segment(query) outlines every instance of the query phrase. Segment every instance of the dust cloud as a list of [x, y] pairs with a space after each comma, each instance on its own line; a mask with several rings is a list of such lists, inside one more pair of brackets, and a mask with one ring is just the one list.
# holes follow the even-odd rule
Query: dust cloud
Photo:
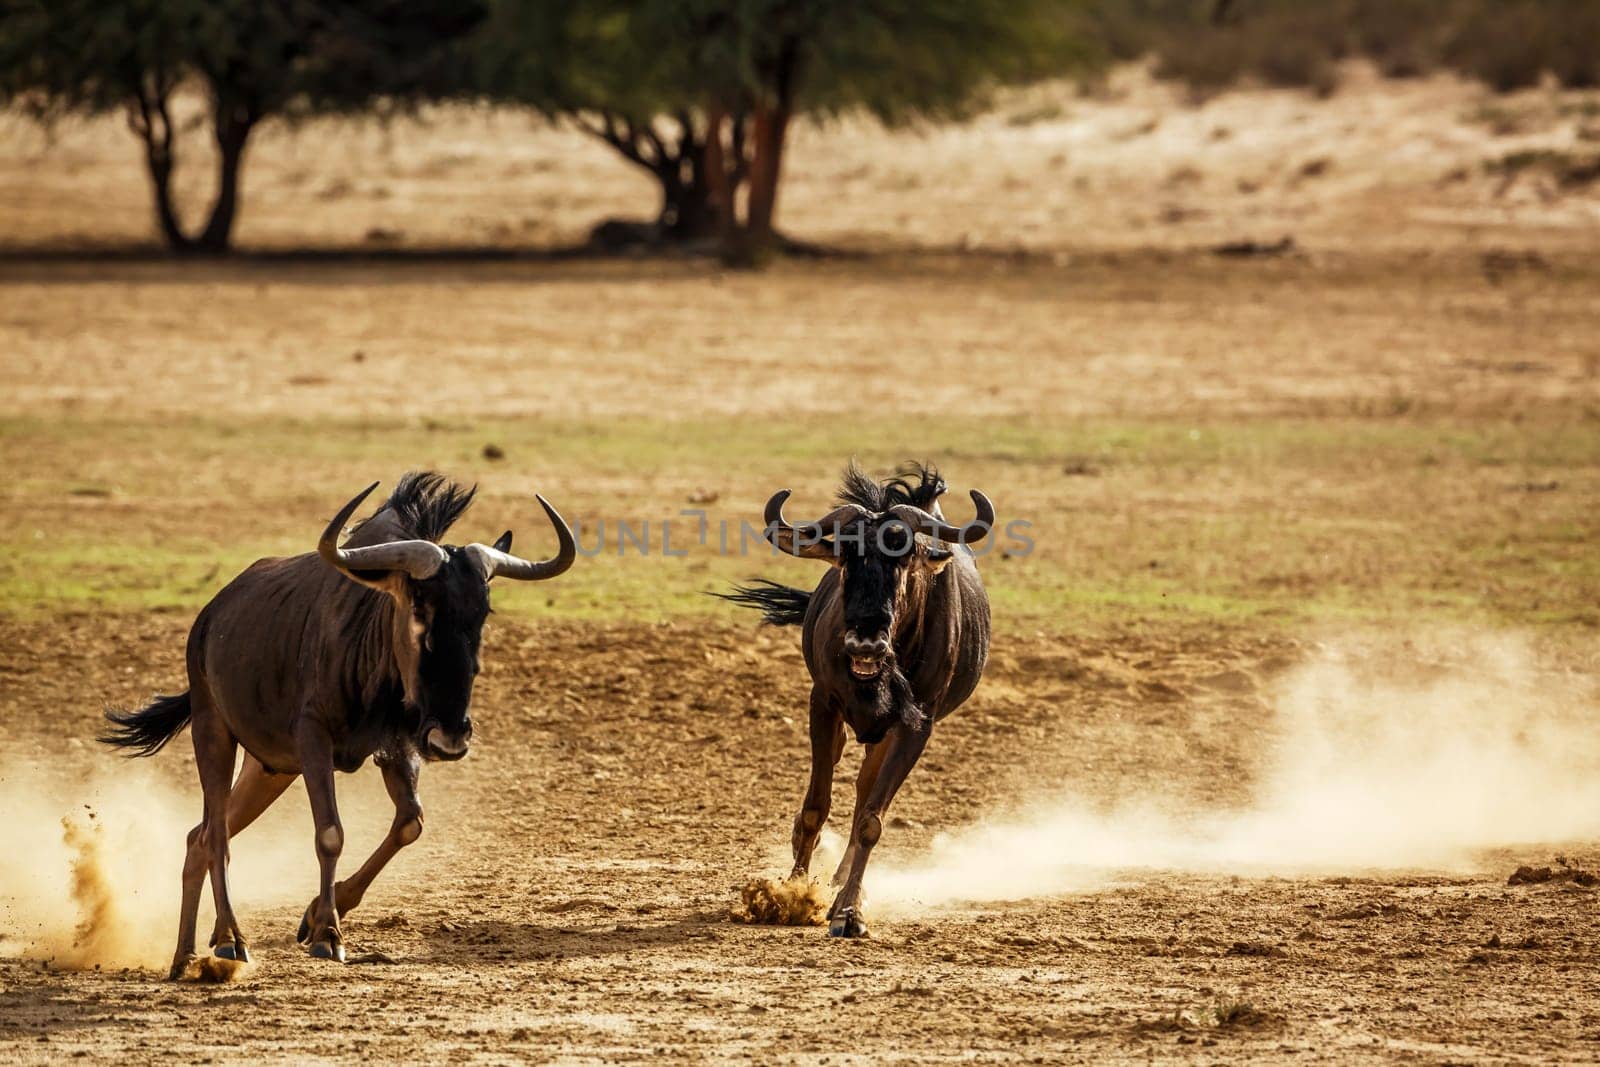
[[1593, 678], [1539, 664], [1527, 641], [1506, 635], [1441, 634], [1401, 641], [1345, 641], [1326, 645], [1316, 658], [1291, 672], [1269, 693], [1274, 721], [1259, 755], [1252, 802], [1242, 810], [1195, 812], [1155, 797], [1098, 807], [1070, 799], [1034, 803], [1017, 818], [987, 821], [937, 837], [928, 853], [907, 864], [877, 863], [867, 876], [868, 903], [879, 911], [962, 902], [998, 901], [1093, 889], [1138, 869], [1254, 875], [1334, 874], [1376, 869], [1462, 871], [1474, 868], [1487, 848], [1600, 838], [1600, 710]]
[[0, 771], [0, 811], [7, 813], [6, 848], [0, 859], [0, 949], [64, 969], [158, 966], [171, 958], [177, 913], [177, 894], [184, 836], [196, 819], [183, 817], [176, 794], [149, 774], [136, 772], [90, 786], [77, 786], [30, 769], [22, 772]]
[[[0, 768], [0, 812], [5, 812], [4, 846], [0, 853], [0, 954], [37, 960], [59, 969], [167, 968], [175, 945], [185, 838], [200, 816], [198, 784], [177, 785], [155, 765], [106, 757], [74, 771]], [[316, 867], [302, 792], [297, 787], [233, 844], [230, 874], [234, 903], [248, 932], [261, 926], [248, 914], [252, 903], [305, 904], [316, 888]], [[203, 954], [213, 922], [209, 884], [202, 892], [198, 944]]]

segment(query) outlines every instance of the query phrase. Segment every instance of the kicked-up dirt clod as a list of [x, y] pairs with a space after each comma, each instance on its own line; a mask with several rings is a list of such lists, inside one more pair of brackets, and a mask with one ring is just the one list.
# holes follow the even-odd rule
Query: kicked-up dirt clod
[[809, 926], [823, 924], [829, 902], [824, 889], [815, 879], [805, 878], [778, 880], [759, 877], [750, 879], [741, 889], [739, 902], [731, 911], [732, 918], [741, 923], [765, 925]]

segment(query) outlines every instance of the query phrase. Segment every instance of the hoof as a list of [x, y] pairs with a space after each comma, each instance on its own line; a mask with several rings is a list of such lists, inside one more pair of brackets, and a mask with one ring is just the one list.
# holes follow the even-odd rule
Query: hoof
[[845, 938], [861, 938], [867, 936], [867, 927], [854, 907], [845, 909], [830, 920], [828, 935], [832, 937]]
[[176, 957], [167, 976], [167, 980], [173, 982], [179, 981], [189, 967], [200, 958], [193, 953]]
[[215, 946], [212, 954], [218, 958], [237, 961], [243, 963], [250, 963], [250, 956], [244, 943], [238, 942], [228, 943], [226, 942]]
[[310, 946], [309, 953], [313, 958], [333, 960], [343, 964], [346, 958], [345, 949], [341, 942], [317, 941]]

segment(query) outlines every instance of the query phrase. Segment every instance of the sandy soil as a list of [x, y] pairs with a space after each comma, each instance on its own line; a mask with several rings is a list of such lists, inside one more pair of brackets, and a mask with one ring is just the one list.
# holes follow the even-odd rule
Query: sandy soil
[[[424, 775], [429, 831], [348, 922], [355, 948], [385, 952], [395, 964], [339, 967], [307, 959], [291, 941], [312, 852], [300, 794], [288, 794], [276, 830], [252, 830], [235, 843], [242, 864], [258, 834], [304, 833], [304, 860], [286, 888], [241, 880], [237, 889], [260, 959], [238, 983], [219, 987], [165, 986], [150, 972], [63, 974], [15, 959], [0, 962], [0, 1054], [9, 1059], [247, 1062], [268, 1054], [319, 1059], [493, 1061], [523, 1056], [572, 1062], [722, 1059], [788, 1063], [1163, 1059], [1324, 1061], [1379, 1057], [1421, 1062], [1587, 1060], [1597, 1025], [1593, 888], [1566, 881], [1508, 888], [1505, 877], [1521, 862], [1551, 863], [1549, 852], [1483, 855], [1479, 874], [1397, 873], [1288, 879], [1123, 871], [1101, 890], [1004, 903], [947, 906], [882, 920], [863, 943], [828, 941], [820, 928], [741, 927], [727, 916], [749, 874], [776, 872], [804, 770], [797, 654], [787, 637], [743, 629], [530, 626], [496, 625], [480, 691], [486, 735], [467, 762]], [[1304, 653], [1290, 642], [1201, 632], [1110, 641], [1011, 639], [974, 704], [949, 722], [899, 805], [886, 854], [915, 855], [937, 830], [1017, 796], [1040, 769], [1056, 768], [1083, 797], [1174, 791], [1213, 804], [1238, 800], [1261, 751], [1266, 714], [1257, 689]], [[10, 755], [65, 779], [108, 772], [107, 761], [65, 744], [91, 733], [100, 700], [132, 701], [179, 671], [182, 619], [157, 617], [5, 625], [4, 691]], [[176, 784], [188, 773], [181, 745], [160, 773]], [[1243, 678], [1222, 689], [1198, 681], [1231, 668]], [[1577, 865], [1600, 860], [1592, 849], [1569, 857]], [[382, 810], [357, 807], [375, 828]]]
[[1195, 418], [1277, 415], [1517, 414], [1555, 406], [1572, 412], [1600, 402], [1600, 358], [1592, 339], [1600, 314], [1596, 264], [1583, 256], [1495, 272], [1480, 255], [1336, 257], [1322, 262], [1237, 263], [1205, 255], [1140, 253], [1072, 265], [997, 264], [973, 257], [784, 267], [756, 278], [678, 263], [327, 265], [248, 264], [196, 270], [173, 264], [0, 264], [10, 310], [2, 326], [9, 354], [0, 367], [0, 412], [11, 414], [213, 414], [366, 417], [508, 416], [571, 419], [850, 415], [903, 405], [910, 382], [920, 410], [957, 416]]

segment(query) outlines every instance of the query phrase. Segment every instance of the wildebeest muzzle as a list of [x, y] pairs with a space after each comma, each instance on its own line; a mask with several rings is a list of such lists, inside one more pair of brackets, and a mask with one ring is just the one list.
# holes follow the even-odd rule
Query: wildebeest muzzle
[[447, 728], [434, 719], [427, 719], [419, 732], [419, 747], [426, 758], [444, 761], [459, 760], [468, 753], [473, 730], [470, 719], [464, 718], [459, 727], [453, 729]]
[[862, 638], [853, 631], [847, 631], [843, 637], [844, 651], [850, 659], [850, 672], [854, 680], [861, 682], [875, 681], [882, 673], [890, 654], [890, 643], [887, 634], [882, 633], [870, 638]]

